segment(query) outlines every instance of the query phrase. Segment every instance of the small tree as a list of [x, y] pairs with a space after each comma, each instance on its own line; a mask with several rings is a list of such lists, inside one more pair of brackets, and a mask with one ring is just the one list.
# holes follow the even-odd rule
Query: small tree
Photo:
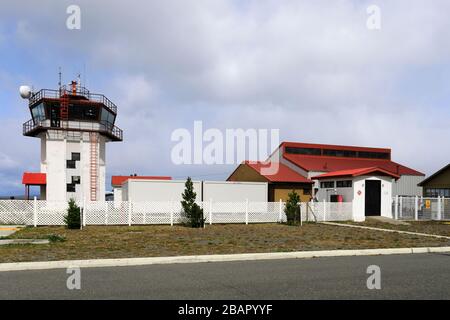
[[288, 225], [295, 225], [295, 224], [300, 222], [300, 208], [298, 203], [300, 202], [300, 196], [294, 190], [288, 194], [289, 199], [288, 197], [284, 211], [286, 215]]
[[182, 195], [183, 201], [181, 201], [183, 222], [187, 225], [193, 228], [200, 228], [204, 226], [205, 220], [203, 216], [203, 209], [195, 203], [196, 197], [196, 193], [193, 189], [193, 185], [192, 181], [189, 176], [185, 184], [185, 189]]
[[64, 217], [64, 221], [68, 229], [80, 229], [81, 224], [81, 220], [80, 215], [81, 217], [81, 211], [80, 207], [77, 206], [75, 201], [74, 199], [70, 199], [69, 203], [68, 201], [69, 207], [67, 211], [67, 215]]

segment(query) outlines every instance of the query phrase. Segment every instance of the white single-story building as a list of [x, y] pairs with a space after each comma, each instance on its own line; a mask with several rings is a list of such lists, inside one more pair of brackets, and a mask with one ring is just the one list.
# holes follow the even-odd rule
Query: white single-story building
[[336, 171], [312, 177], [313, 180], [318, 180], [319, 186], [316, 196], [317, 201], [344, 202], [353, 202], [353, 212], [355, 220], [359, 221], [363, 221], [366, 216], [377, 216], [392, 217], [392, 181], [398, 179], [399, 176], [389, 171], [376, 167], [365, 168]]
[[124, 200], [123, 197], [123, 186], [125, 182], [129, 179], [140, 180], [138, 179], [147, 180], [171, 180], [173, 179], [169, 176], [144, 176], [131, 175], [127, 176], [112, 176], [111, 183], [113, 190], [114, 197], [114, 201], [120, 201]]
[[[185, 180], [172, 180], [168, 177], [122, 176], [113, 176], [112, 181], [114, 192], [114, 201], [131, 201], [135, 202], [154, 201], [182, 201], [182, 193], [185, 191]], [[207, 181], [192, 181], [197, 201], [241, 202], [247, 201], [252, 202], [268, 202], [268, 183], [262, 182]]]

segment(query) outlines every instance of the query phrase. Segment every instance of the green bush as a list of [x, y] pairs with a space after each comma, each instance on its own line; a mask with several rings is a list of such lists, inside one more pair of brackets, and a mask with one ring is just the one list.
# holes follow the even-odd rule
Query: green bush
[[64, 217], [64, 221], [68, 229], [80, 229], [81, 223], [81, 211], [80, 207], [77, 206], [74, 199], [70, 199], [69, 203], [69, 207], [67, 211], [67, 215]]
[[67, 239], [63, 236], [56, 234], [51, 234], [47, 236], [47, 238], [49, 241], [53, 243], [58, 242], [65, 242], [66, 240]]
[[193, 185], [192, 181], [189, 176], [185, 184], [185, 189], [182, 195], [183, 201], [181, 201], [182, 209], [182, 223], [193, 228], [203, 228], [205, 221], [203, 210], [199, 205], [195, 203], [196, 198], [196, 194], [193, 189]]
[[294, 225], [300, 223], [300, 208], [299, 204], [300, 200], [300, 196], [294, 190], [288, 194], [289, 199], [288, 197], [284, 211], [286, 215], [287, 223], [289, 225]]

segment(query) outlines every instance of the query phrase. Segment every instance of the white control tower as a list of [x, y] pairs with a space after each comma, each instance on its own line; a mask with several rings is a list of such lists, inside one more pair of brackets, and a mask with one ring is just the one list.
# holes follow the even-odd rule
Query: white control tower
[[23, 181], [28, 191], [30, 185], [40, 185], [41, 200], [58, 201], [67, 201], [71, 198], [89, 201], [105, 201], [105, 181], [106, 167], [105, 148], [107, 142], [123, 141], [123, 131], [115, 126], [117, 111], [116, 105], [103, 95], [91, 93], [73, 80], [69, 86], [61, 86], [59, 90], [43, 89], [37, 92], [32, 92], [29, 88], [24, 86], [20, 88], [21, 96], [29, 100], [29, 107], [32, 119], [23, 124], [23, 132], [25, 136], [36, 137], [41, 140], [41, 164], [40, 173], [24, 173]]

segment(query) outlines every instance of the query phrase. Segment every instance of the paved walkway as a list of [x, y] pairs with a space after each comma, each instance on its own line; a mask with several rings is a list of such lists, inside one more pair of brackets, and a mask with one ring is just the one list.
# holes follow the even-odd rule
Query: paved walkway
[[328, 225], [340, 226], [343, 227], [358, 228], [372, 230], [387, 232], [392, 232], [396, 233], [413, 235], [420, 236], [439, 238], [444, 239], [448, 239], [450, 240], [449, 236], [438, 235], [432, 234], [421, 233], [406, 231], [392, 229], [388, 229], [372, 227], [355, 225], [331, 222], [320, 222], [320, 223]]
[[18, 231], [22, 227], [18, 226], [4, 225], [0, 225], [0, 237], [6, 237]]
[[394, 225], [411, 225], [408, 223], [403, 221], [397, 220], [390, 218], [379, 216], [374, 216], [372, 217], [366, 217], [366, 220], [379, 221], [379, 222], [388, 223]]

